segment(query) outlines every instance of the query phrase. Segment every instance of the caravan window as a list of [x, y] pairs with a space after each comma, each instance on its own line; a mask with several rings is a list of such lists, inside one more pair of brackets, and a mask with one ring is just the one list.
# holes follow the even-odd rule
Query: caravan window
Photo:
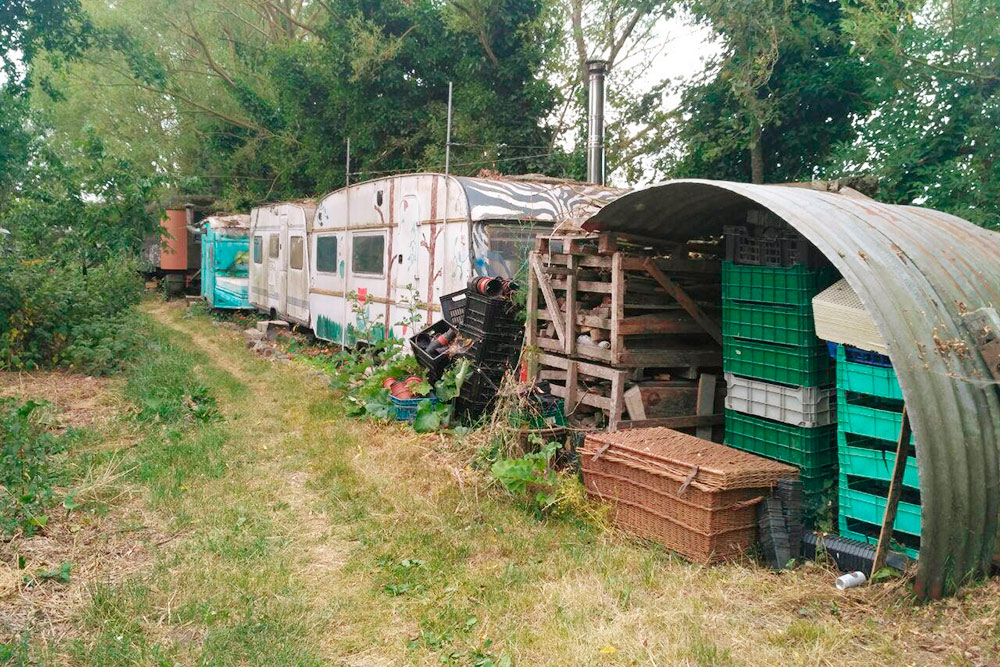
[[373, 234], [355, 235], [352, 240], [352, 272], [356, 274], [382, 275], [384, 271], [385, 249], [385, 237], [384, 233]]
[[334, 235], [326, 235], [324, 236], [317, 236], [316, 245], [316, 271], [324, 273], [337, 273], [338, 251], [337, 237]]
[[258, 235], [253, 237], [253, 262], [256, 264], [261, 264], [262, 260], [262, 237]]
[[301, 270], [303, 267], [303, 237], [299, 236], [292, 236], [290, 239], [290, 247], [289, 264], [291, 269]]
[[269, 257], [275, 259], [279, 257], [279, 239], [278, 235], [270, 235], [269, 240]]

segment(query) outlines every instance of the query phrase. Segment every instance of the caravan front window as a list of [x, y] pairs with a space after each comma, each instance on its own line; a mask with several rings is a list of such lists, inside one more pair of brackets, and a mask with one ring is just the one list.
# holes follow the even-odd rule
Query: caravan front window
[[376, 234], [355, 234], [352, 239], [352, 272], [356, 274], [376, 275], [381, 276], [384, 272], [385, 250], [385, 233]]
[[481, 234], [476, 234], [475, 244], [476, 262], [476, 274], [481, 275], [497, 276], [512, 280], [527, 263], [527, 258], [534, 245], [535, 238], [540, 235], [551, 233], [552, 227], [535, 223], [513, 221], [515, 222], [494, 222], [482, 224], [481, 230], [485, 232], [486, 244], [481, 244]]
[[258, 235], [253, 237], [253, 262], [256, 264], [261, 264], [263, 251], [262, 250], [262, 237]]
[[325, 235], [321, 236], [317, 236], [316, 245], [316, 271], [323, 273], [337, 273], [338, 255], [338, 250], [337, 237], [334, 235]]
[[278, 235], [274, 234], [269, 236], [269, 258], [275, 259], [279, 257], [279, 239]]
[[303, 237], [299, 236], [290, 236], [289, 259], [289, 265], [291, 269], [300, 270], [303, 268], [303, 259], [304, 255], [303, 248]]

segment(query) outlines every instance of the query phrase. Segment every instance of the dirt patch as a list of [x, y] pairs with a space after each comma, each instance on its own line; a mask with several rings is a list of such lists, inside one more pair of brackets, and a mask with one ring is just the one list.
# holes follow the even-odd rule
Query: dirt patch
[[[118, 507], [102, 518], [93, 514], [53, 512], [44, 534], [29, 538], [16, 538], [0, 545], [0, 643], [13, 641], [26, 630], [49, 639], [56, 639], [73, 631], [71, 620], [83, 610], [95, 584], [118, 584], [150, 566], [154, 551], [173, 540], [146, 523], [147, 518], [134, 506]], [[68, 581], [60, 575], [63, 567], [68, 567]]]
[[108, 379], [55, 371], [30, 373], [0, 372], [0, 398], [45, 399], [55, 407], [56, 427], [83, 427], [98, 426], [110, 420], [121, 409], [110, 391], [113, 381]]

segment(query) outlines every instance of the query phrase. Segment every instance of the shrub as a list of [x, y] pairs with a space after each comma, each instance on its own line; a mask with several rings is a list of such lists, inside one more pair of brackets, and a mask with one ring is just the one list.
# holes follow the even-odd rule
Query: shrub
[[56, 473], [51, 463], [51, 457], [64, 449], [63, 439], [54, 436], [43, 429], [33, 417], [38, 409], [46, 404], [32, 401], [20, 403], [11, 399], [0, 399], [0, 532], [13, 533], [19, 529], [30, 535], [47, 524], [46, 508], [51, 504]]
[[128, 358], [139, 336], [129, 322], [130, 309], [142, 298], [142, 282], [132, 259], [115, 259], [85, 270], [78, 263], [62, 263], [53, 258], [30, 260], [11, 253], [0, 257], [0, 322], [6, 323], [0, 331], [0, 369], [33, 369], [45, 366], [64, 366], [96, 374], [114, 371]]

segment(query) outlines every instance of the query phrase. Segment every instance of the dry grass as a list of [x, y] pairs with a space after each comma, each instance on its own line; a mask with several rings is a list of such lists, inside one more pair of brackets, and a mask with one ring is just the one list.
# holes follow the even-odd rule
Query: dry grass
[[[466, 463], [478, 441], [416, 434], [404, 427], [347, 420], [341, 397], [327, 389], [311, 369], [258, 359], [246, 350], [237, 334], [169, 304], [154, 311], [193, 359], [194, 373], [217, 394], [224, 422], [192, 429], [159, 444], [166, 451], [204, 440], [212, 445], [170, 465], [168, 474], [122, 483], [130, 458], [105, 468], [110, 487], [134, 489], [110, 502], [114, 509], [95, 531], [109, 542], [91, 567], [80, 569], [80, 591], [66, 594], [64, 615], [53, 615], [54, 658], [92, 664], [152, 664], [162, 659], [177, 663], [394, 665], [499, 664], [505, 658], [522, 665], [998, 664], [1000, 581], [985, 582], [960, 598], [923, 606], [913, 603], [905, 581], [840, 592], [833, 589], [834, 572], [813, 564], [780, 575], [766, 571], [749, 560], [710, 568], [693, 565], [576, 513], [538, 521]], [[149, 527], [110, 541], [108, 527], [131, 522]], [[116, 575], [115, 559], [127, 553], [137, 565]], [[72, 543], [76, 534], [58, 532], [38, 543]], [[175, 481], [172, 476], [192, 466], [205, 472]], [[168, 548], [155, 547], [160, 534], [178, 535]], [[11, 585], [10, 573], [0, 568], [0, 590]], [[169, 466], [155, 457], [144, 465]]]

